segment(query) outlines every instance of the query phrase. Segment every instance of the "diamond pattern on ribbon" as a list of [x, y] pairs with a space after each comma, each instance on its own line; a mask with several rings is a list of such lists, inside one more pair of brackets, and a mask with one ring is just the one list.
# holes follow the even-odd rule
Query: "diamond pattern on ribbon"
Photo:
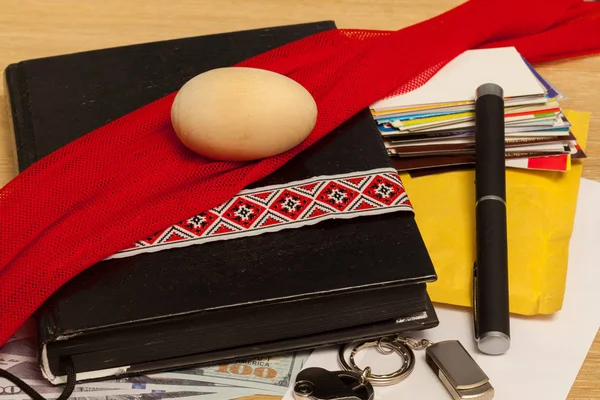
[[340, 211], [344, 211], [355, 199], [359, 194], [359, 192], [346, 186], [334, 181], [331, 181], [325, 186], [317, 196], [317, 200], [335, 208]]
[[364, 191], [363, 194], [377, 201], [386, 205], [392, 205], [396, 199], [404, 193], [404, 189], [400, 185], [385, 177], [378, 174], [377, 176], [373, 177]]
[[389, 168], [378, 170], [312, 178], [299, 182], [245, 190], [217, 207], [189, 218], [137, 242], [108, 258], [119, 258], [141, 253], [219, 240], [224, 240], [300, 227], [333, 218], [353, 218], [358, 216], [379, 214], [400, 211], [412, 211], [412, 207], [397, 172]]
[[239, 197], [230, 205], [222, 215], [223, 218], [244, 228], [248, 228], [251, 227], [261, 214], [265, 211], [265, 207], [257, 204], [243, 197]]
[[270, 209], [292, 220], [298, 219], [302, 213], [313, 201], [312, 199], [301, 194], [285, 188], [276, 199], [272, 203], [269, 208]]
[[213, 212], [209, 211], [204, 213], [199, 214], [187, 220], [180, 224], [183, 228], [197, 236], [201, 236], [205, 232], [217, 221], [219, 216]]

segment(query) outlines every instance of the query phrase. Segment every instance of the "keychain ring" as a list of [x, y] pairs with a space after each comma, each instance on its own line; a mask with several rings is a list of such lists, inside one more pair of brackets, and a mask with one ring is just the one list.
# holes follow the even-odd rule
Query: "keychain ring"
[[353, 371], [361, 374], [365, 372], [357, 366], [354, 359], [357, 352], [370, 347], [385, 347], [401, 356], [403, 363], [399, 369], [389, 374], [374, 374], [370, 372], [370, 368], [366, 366], [365, 370], [369, 369], [368, 376], [368, 381], [374, 385], [390, 385], [399, 382], [408, 376], [413, 370], [415, 363], [415, 359], [413, 351], [407, 346], [399, 342], [390, 342], [377, 340], [375, 341], [368, 341], [355, 346], [350, 354], [349, 363], [346, 360], [345, 353], [350, 345], [341, 346], [338, 355], [340, 366], [348, 371]]

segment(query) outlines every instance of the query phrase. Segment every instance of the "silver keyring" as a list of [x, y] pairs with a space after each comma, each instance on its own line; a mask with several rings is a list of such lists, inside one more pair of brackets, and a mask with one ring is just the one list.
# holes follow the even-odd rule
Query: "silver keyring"
[[[377, 340], [365, 342], [354, 347], [350, 355], [350, 363], [346, 362], [345, 352], [351, 344], [341, 346], [338, 355], [339, 362], [342, 368], [348, 371], [364, 374], [367, 369], [369, 370], [366, 374], [370, 383], [374, 385], [389, 385], [397, 383], [407, 377], [413, 370], [415, 363], [415, 359], [413, 351], [407, 346], [400, 342], [394, 341], [385, 341]], [[364, 371], [356, 365], [354, 358], [357, 352], [370, 347], [376, 347], [380, 350], [384, 347], [390, 349], [390, 352], [385, 352], [386, 355], [394, 352], [401, 356], [403, 363], [399, 369], [389, 374], [372, 374], [370, 367], [366, 367]]]

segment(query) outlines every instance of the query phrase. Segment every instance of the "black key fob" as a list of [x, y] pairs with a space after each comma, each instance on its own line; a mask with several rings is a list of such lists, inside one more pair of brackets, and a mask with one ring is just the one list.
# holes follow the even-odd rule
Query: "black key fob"
[[374, 396], [374, 391], [372, 385], [358, 373], [343, 371], [331, 371], [321, 368], [313, 367], [301, 371], [297, 376], [293, 392], [295, 400], [373, 400]]

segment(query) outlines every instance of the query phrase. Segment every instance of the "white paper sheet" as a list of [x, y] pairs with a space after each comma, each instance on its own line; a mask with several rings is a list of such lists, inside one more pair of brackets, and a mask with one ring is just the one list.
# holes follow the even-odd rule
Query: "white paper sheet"
[[482, 84], [490, 82], [500, 85], [503, 89], [505, 99], [524, 96], [542, 95], [546, 92], [514, 47], [467, 50], [452, 60], [439, 71], [424, 85], [408, 93], [380, 100], [371, 106], [374, 110], [386, 110], [421, 105], [467, 101], [475, 100], [476, 88]]
[[[440, 323], [439, 327], [411, 336], [419, 338], [423, 337], [434, 340], [458, 339], [486, 373], [495, 389], [495, 400], [529, 400], [533, 399], [562, 400], [566, 398], [583, 363], [600, 325], [600, 291], [597, 287], [600, 281], [599, 250], [600, 236], [600, 183], [582, 178], [580, 188], [573, 234], [571, 239], [566, 291], [562, 310], [550, 316], [523, 317], [513, 316], [511, 320], [511, 347], [507, 353], [500, 356], [489, 356], [478, 353], [472, 334], [472, 320], [470, 310], [436, 305]], [[424, 351], [415, 351], [416, 365], [412, 374], [402, 382], [388, 387], [375, 387], [375, 400], [426, 399], [452, 399], [425, 362]], [[367, 351], [357, 354], [358, 366], [370, 365], [375, 373], [390, 372], [398, 366], [399, 358]], [[304, 367], [318, 366], [331, 370], [340, 370], [337, 361], [337, 349], [327, 348], [314, 351]], [[291, 391], [293, 383], [283, 400], [294, 400]]]

